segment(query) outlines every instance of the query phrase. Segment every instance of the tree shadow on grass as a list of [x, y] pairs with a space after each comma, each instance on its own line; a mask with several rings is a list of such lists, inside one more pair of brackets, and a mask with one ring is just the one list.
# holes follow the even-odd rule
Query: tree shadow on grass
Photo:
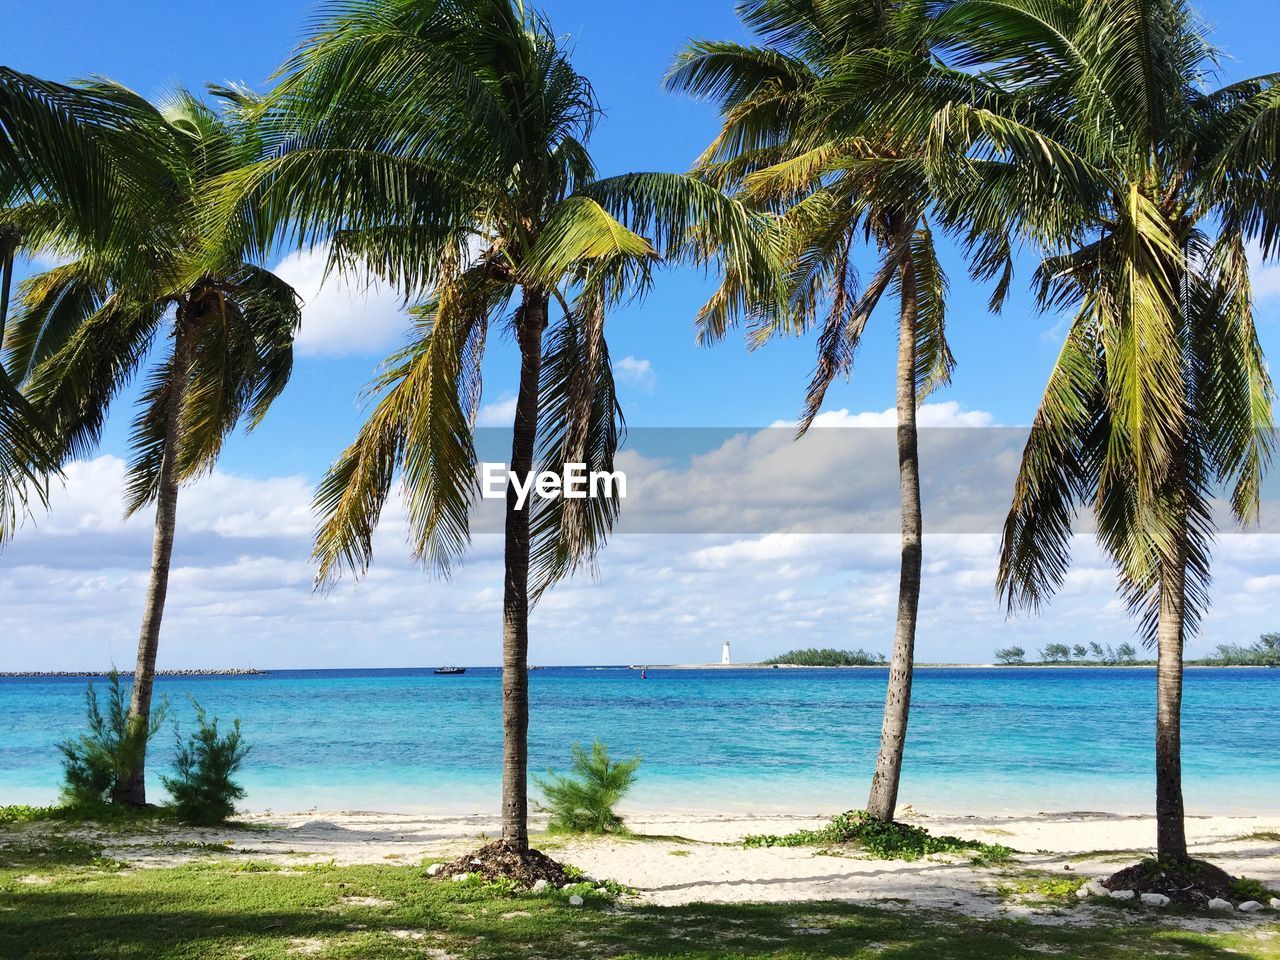
[[[1053, 954], [1075, 960], [1136, 960], [1173, 955], [1190, 960], [1238, 960], [1249, 955], [1245, 944], [1175, 930], [1131, 927], [1040, 926], [1008, 920], [981, 920], [939, 911], [886, 910], [841, 903], [713, 905], [618, 910], [597, 902], [575, 909], [549, 898], [494, 895], [483, 890], [369, 872], [358, 882], [339, 884], [345, 874], [335, 870], [321, 884], [293, 885], [288, 877], [265, 875], [203, 878], [196, 872], [179, 887], [152, 885], [134, 875], [133, 890], [97, 890], [89, 883], [3, 894], [7, 909], [0, 910], [0, 957], [30, 960], [118, 958], [285, 958], [296, 955], [373, 960], [383, 957], [453, 955], [490, 960], [534, 956], [564, 958], [630, 957], [639, 960], [724, 960], [876, 957], [885, 960], [1007, 960]], [[346, 899], [377, 892], [381, 905], [348, 907]]]

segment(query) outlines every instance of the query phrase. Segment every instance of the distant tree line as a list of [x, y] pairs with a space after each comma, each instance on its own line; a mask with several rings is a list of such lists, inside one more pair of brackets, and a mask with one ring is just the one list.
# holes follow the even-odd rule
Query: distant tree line
[[[1110, 645], [1105, 646], [1093, 641], [1087, 645], [1081, 644], [1070, 645], [1063, 643], [1050, 643], [1039, 651], [1039, 663], [1082, 663], [1091, 662], [1106, 665], [1136, 662], [1136, 650], [1128, 641], [1113, 649]], [[1025, 648], [1018, 646], [997, 649], [995, 653], [997, 660], [1004, 664], [1027, 664]]]
[[1258, 641], [1248, 646], [1236, 644], [1221, 644], [1217, 646], [1217, 654], [1211, 659], [1224, 665], [1266, 666], [1271, 667], [1280, 666], [1280, 633], [1263, 634]]
[[[995, 651], [996, 660], [1001, 664], [1014, 665], [1031, 663], [1052, 664], [1095, 663], [1106, 665], [1129, 664], [1136, 662], [1136, 649], [1127, 642], [1114, 649], [1092, 641], [1087, 646], [1083, 644], [1050, 643], [1038, 651], [1040, 660], [1028, 661], [1025, 649], [1019, 646], [1000, 648]], [[1259, 640], [1250, 645], [1234, 644], [1218, 644], [1216, 655], [1194, 663], [1227, 666], [1280, 666], [1280, 632], [1261, 635]]]
[[870, 666], [886, 663], [884, 654], [866, 651], [860, 648], [855, 650], [845, 650], [830, 648], [807, 648], [794, 650], [761, 662], [771, 665], [819, 666], [823, 667], [846, 666]]

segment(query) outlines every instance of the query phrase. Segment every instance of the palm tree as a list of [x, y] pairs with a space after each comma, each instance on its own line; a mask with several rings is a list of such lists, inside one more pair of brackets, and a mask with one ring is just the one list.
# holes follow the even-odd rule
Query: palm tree
[[[677, 175], [640, 173], [598, 180], [586, 144], [600, 111], [588, 81], [575, 70], [547, 21], [515, 0], [367, 0], [344, 4], [286, 67], [262, 118], [277, 148], [271, 158], [223, 179], [222, 218], [255, 231], [264, 248], [282, 235], [302, 244], [328, 242], [334, 266], [368, 270], [396, 284], [415, 305], [413, 335], [372, 386], [379, 399], [352, 445], [343, 452], [317, 488], [319, 584], [346, 572], [361, 575], [371, 562], [373, 532], [399, 474], [415, 555], [436, 572], [446, 575], [470, 542], [469, 514], [479, 492], [472, 428], [481, 393], [480, 369], [490, 328], [497, 323], [513, 332], [521, 357], [509, 470], [524, 478], [538, 461], [551, 470], [572, 462], [610, 470], [622, 425], [603, 328], [607, 313], [620, 298], [644, 291], [662, 254], [705, 252], [691, 240], [694, 225], [746, 275], [769, 267], [758, 222], [706, 184]], [[593, 561], [617, 514], [615, 501], [555, 499], [521, 510], [509, 489], [505, 517], [502, 688], [504, 744], [501, 842], [517, 859], [527, 857], [528, 616], [531, 603], [556, 580]]]
[[[946, 280], [935, 249], [929, 214], [931, 199], [924, 164], [924, 141], [936, 92], [920, 85], [913, 115], [899, 101], [900, 90], [917, 90], [918, 79], [928, 74], [954, 86], [940, 67], [930, 70], [929, 13], [924, 4], [894, 0], [746, 0], [738, 6], [741, 19], [766, 45], [698, 41], [680, 54], [666, 80], [669, 88], [718, 101], [723, 121], [721, 131], [696, 164], [696, 173], [759, 208], [780, 213], [791, 266], [791, 306], [783, 315], [757, 306], [732, 273], [721, 294], [725, 309], [705, 315], [701, 335], [710, 340], [722, 335], [734, 312], [757, 313], [756, 342], [776, 331], [795, 333], [818, 327], [818, 358], [800, 422], [801, 435], [810, 427], [835, 376], [848, 376], [870, 316], [889, 291], [897, 295], [898, 335], [896, 407], [901, 511], [901, 563], [896, 625], [879, 750], [867, 811], [888, 822], [895, 814], [909, 714], [922, 563], [922, 523], [916, 419], [918, 403], [934, 388], [948, 382], [954, 361], [945, 336]], [[865, 240], [878, 258], [872, 277], [860, 291], [854, 259]], [[892, 99], [898, 106], [891, 112], [880, 107]]]
[[[145, 197], [160, 177], [162, 150], [144, 136], [135, 122], [140, 101], [129, 92], [100, 82], [70, 86], [47, 81], [0, 66], [0, 209], [0, 339], [3, 344], [10, 307], [15, 257], [23, 242], [23, 223], [28, 205], [58, 204], [64, 228], [86, 242], [103, 246], [119, 235], [117, 213], [122, 197]], [[26, 513], [31, 497], [44, 504], [47, 476], [57, 471], [57, 459], [45, 425], [5, 373], [0, 369], [0, 545], [11, 535], [18, 519]]]
[[1254, 326], [1246, 243], [1253, 234], [1274, 251], [1280, 203], [1273, 167], [1280, 135], [1280, 75], [1270, 75], [1207, 92], [1203, 85], [1215, 54], [1186, 5], [1178, 0], [1094, 0], [1046, 4], [1031, 0], [964, 0], [942, 16], [947, 30], [966, 39], [958, 49], [960, 65], [984, 68], [988, 81], [1009, 92], [998, 110], [960, 105], [938, 120], [938, 164], [979, 231], [1011, 227], [1046, 251], [1037, 276], [1043, 306], [1076, 311], [1027, 441], [1003, 540], [998, 583], [1011, 609], [1036, 609], [1060, 587], [1069, 564], [1073, 521], [1080, 507], [1091, 506], [1099, 540], [1118, 568], [1122, 591], [1147, 640], [1158, 646], [1156, 753], [1157, 850], [1163, 860], [1187, 860], [1179, 757], [1184, 644], [1207, 606], [1215, 490], [1231, 487], [1230, 511], [1241, 524], [1257, 519], [1261, 478], [1273, 445], [1272, 388]]
[[[242, 419], [255, 427], [289, 378], [300, 309], [294, 290], [273, 274], [245, 260], [226, 237], [216, 237], [219, 256], [211, 257], [204, 212], [210, 180], [259, 157], [261, 146], [253, 132], [232, 114], [246, 103], [236, 91], [221, 91], [233, 109], [223, 116], [182, 90], [148, 113], [137, 112], [147, 137], [167, 143], [168, 175], [160, 193], [116, 212], [133, 233], [106, 245], [91, 244], [68, 229], [59, 204], [37, 205], [25, 212], [33, 247], [52, 251], [67, 262], [24, 281], [6, 357], [9, 372], [53, 429], [60, 461], [87, 454], [96, 444], [113, 398], [143, 366], [161, 330], [168, 326], [166, 356], [151, 369], [134, 426], [125, 505], [129, 515], [154, 501], [156, 513], [151, 570], [131, 694], [130, 721], [144, 742], [149, 725], [158, 643], [166, 599], [180, 485], [213, 467], [224, 440]], [[133, 777], [123, 778], [113, 800], [134, 805], [145, 804], [145, 741]]]

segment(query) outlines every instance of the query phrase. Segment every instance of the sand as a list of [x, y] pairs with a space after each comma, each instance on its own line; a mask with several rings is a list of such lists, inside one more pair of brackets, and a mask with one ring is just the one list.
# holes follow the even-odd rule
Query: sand
[[[976, 867], [963, 857], [936, 857], [916, 862], [882, 861], [818, 852], [811, 848], [744, 848], [739, 841], [749, 833], [780, 834], [821, 825], [826, 817], [790, 815], [752, 816], [631, 811], [626, 819], [635, 836], [627, 839], [573, 839], [539, 836], [534, 844], [594, 877], [613, 879], [635, 889], [638, 902], [663, 906], [702, 902], [794, 902], [835, 900], [914, 908], [947, 908], [975, 916], [1020, 915], [1037, 922], [1088, 922], [1100, 908], [1060, 909], [1000, 890], [1032, 871], [1082, 880], [1103, 877], [1149, 853], [1156, 832], [1151, 817], [1087, 812], [976, 816], [928, 815], [908, 809], [902, 818], [925, 826], [932, 832], [1003, 844], [1020, 852], [1012, 863], [991, 867]], [[267, 860], [286, 865], [333, 860], [340, 864], [416, 862], [459, 855], [501, 832], [493, 815], [441, 816], [423, 814], [314, 810], [294, 813], [261, 812], [244, 816], [254, 830], [154, 828], [132, 835], [81, 828], [72, 831], [106, 844], [108, 854], [138, 867], [168, 866], [208, 856]], [[1280, 889], [1280, 817], [1214, 817], [1189, 817], [1186, 830], [1194, 855], [1211, 859], [1235, 875], [1245, 875]], [[1280, 914], [1272, 909], [1255, 916], [1254, 922], [1274, 922]], [[27, 830], [65, 830], [51, 824], [37, 824]], [[1209, 925], [1238, 922], [1244, 918], [1216, 921], [1191, 921]]]

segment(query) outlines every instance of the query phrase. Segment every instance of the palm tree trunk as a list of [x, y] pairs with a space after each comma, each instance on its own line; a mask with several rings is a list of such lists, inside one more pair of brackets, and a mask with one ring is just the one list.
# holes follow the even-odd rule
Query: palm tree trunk
[[1180, 555], [1176, 560], [1163, 566], [1161, 575], [1158, 635], [1156, 755], [1156, 788], [1157, 854], [1162, 859], [1185, 860], [1187, 855], [1181, 775], [1180, 722], [1183, 680], [1184, 619], [1185, 601], [1185, 561]]
[[[521, 853], [528, 851], [527, 738], [529, 718], [528, 691], [528, 574], [530, 555], [530, 503], [517, 510], [514, 485], [507, 486], [505, 530], [505, 573], [503, 619], [503, 716], [504, 750], [502, 793], [502, 839], [507, 846]], [[521, 369], [514, 423], [510, 470], [523, 480], [533, 468], [539, 406], [539, 382], [542, 352], [542, 335], [547, 323], [547, 297], [538, 291], [526, 291], [516, 327], [521, 354]]]
[[133, 679], [130, 706], [130, 728], [139, 739], [137, 765], [132, 774], [119, 780], [113, 795], [114, 802], [137, 806], [146, 804], [145, 779], [146, 731], [150, 724], [158, 645], [167, 592], [176, 522], [176, 514], [179, 486], [179, 457], [181, 442], [181, 407], [190, 375], [192, 348], [183, 310], [180, 306], [176, 322], [169, 400], [165, 416], [165, 443], [160, 465], [150, 578]]
[[901, 510], [901, 554], [899, 595], [896, 628], [884, 711], [880, 746], [867, 809], [871, 815], [885, 822], [892, 821], [895, 814], [908, 721], [913, 674], [914, 648], [922, 566], [922, 519], [920, 498], [915, 386], [917, 305], [914, 266], [909, 255], [901, 267], [901, 297], [897, 381], [897, 432]]
[[6, 224], [0, 226], [0, 343], [3, 343], [10, 302], [13, 268], [16, 251], [19, 243], [19, 236], [15, 227]]

